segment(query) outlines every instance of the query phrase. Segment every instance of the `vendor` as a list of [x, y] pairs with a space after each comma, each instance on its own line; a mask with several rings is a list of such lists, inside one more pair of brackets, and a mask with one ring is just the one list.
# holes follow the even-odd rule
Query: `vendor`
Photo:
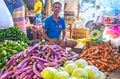
[[[43, 36], [45, 39], [45, 40], [49, 42], [49, 44], [53, 45], [54, 44], [58, 44], [63, 48], [65, 48], [66, 44], [66, 39], [67, 41], [66, 36], [66, 24], [64, 19], [59, 16], [60, 13], [62, 9], [62, 4], [59, 2], [55, 2], [53, 5], [53, 14], [46, 18], [44, 23], [43, 30]], [[62, 33], [62, 37], [61, 35]]]
[[16, 23], [19, 29], [25, 33], [26, 33], [26, 29], [25, 16], [25, 11], [24, 4], [22, 0], [4, 0], [13, 18], [14, 23]]
[[36, 15], [36, 17], [34, 23], [35, 24], [41, 24], [42, 22], [42, 6], [43, 6], [41, 1], [39, 0], [33, 0], [34, 2], [34, 11]]
[[22, 0], [14, 0], [13, 9], [13, 20], [17, 25], [19, 29], [25, 33], [26, 33], [26, 28], [25, 15], [25, 9], [24, 4]]

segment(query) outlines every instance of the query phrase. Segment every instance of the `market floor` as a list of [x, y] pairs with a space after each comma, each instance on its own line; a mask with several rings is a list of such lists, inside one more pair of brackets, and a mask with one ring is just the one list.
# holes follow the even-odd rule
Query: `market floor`
[[109, 73], [107, 73], [107, 79], [120, 79], [120, 68], [117, 69]]

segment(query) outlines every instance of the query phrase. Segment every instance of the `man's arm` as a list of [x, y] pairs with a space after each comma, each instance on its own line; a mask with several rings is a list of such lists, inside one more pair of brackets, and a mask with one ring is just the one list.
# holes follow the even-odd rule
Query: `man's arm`
[[42, 34], [45, 40], [47, 40], [51, 45], [54, 44], [54, 40], [53, 42], [46, 34], [47, 30], [43, 28], [43, 33]]
[[65, 42], [66, 42], [66, 38], [67, 40], [66, 35], [66, 30], [63, 30], [62, 33], [62, 41]]
[[62, 48], [65, 48], [67, 40], [66, 37], [66, 30], [63, 30], [62, 33], [62, 41], [60, 45]]

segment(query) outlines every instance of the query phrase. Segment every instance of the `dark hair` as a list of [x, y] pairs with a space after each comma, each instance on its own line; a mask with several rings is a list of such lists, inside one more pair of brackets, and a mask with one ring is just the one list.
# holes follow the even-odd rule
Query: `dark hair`
[[54, 2], [53, 4], [53, 8], [55, 4], [59, 4], [62, 8], [62, 4], [59, 2]]

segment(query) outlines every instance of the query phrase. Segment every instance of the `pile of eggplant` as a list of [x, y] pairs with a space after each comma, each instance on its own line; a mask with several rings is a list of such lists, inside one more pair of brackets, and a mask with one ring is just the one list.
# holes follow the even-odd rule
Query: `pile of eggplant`
[[57, 68], [63, 64], [66, 60], [73, 60], [74, 52], [69, 52], [66, 50], [57, 45], [42, 45], [36, 44], [36, 45], [29, 47], [24, 51], [21, 52], [11, 57], [9, 61], [6, 63], [5, 68], [6, 69], [3, 69], [0, 73], [0, 79], [42, 79], [40, 73], [44, 68], [48, 67], [52, 67]]

